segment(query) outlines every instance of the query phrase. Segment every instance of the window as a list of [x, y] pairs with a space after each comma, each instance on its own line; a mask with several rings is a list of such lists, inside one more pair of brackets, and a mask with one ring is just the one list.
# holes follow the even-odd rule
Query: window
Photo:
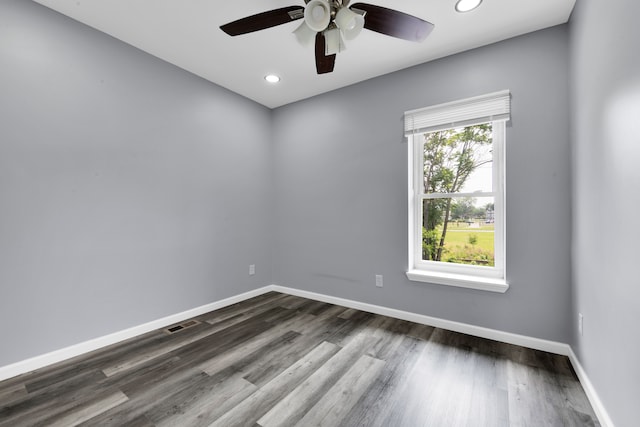
[[510, 114], [510, 95], [508, 90], [412, 111], [405, 112], [405, 134], [409, 139], [409, 269], [407, 276], [411, 280], [502, 292], [509, 288], [505, 280], [505, 259], [504, 148], [506, 124]]

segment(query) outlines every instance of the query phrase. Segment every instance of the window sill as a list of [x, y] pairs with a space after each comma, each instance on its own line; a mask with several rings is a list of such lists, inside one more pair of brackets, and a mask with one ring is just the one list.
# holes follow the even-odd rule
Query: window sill
[[408, 270], [406, 274], [409, 280], [442, 285], [460, 287], [493, 292], [503, 293], [507, 291], [509, 287], [508, 283], [503, 279], [498, 279], [485, 277], [446, 273], [435, 272], [431, 272], [415, 270]]

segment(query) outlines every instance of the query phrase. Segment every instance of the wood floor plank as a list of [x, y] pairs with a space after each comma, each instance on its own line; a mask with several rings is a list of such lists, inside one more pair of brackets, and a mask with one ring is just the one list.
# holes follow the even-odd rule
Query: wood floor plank
[[565, 376], [561, 374], [557, 376], [553, 375], [552, 378], [557, 378], [560, 389], [559, 393], [565, 400], [563, 410], [566, 410], [567, 412], [564, 418], [574, 420], [580, 423], [577, 425], [594, 426], [598, 425], [591, 418], [590, 414], [592, 409], [588, 401], [583, 398], [584, 392], [574, 373], [573, 375]]
[[147, 417], [143, 415], [142, 415], [135, 418], [126, 421], [118, 427], [155, 427], [155, 425], [149, 421]]
[[340, 349], [333, 343], [323, 342], [286, 370], [261, 388], [210, 425], [212, 427], [225, 427], [239, 425], [253, 425], [284, 395], [286, 395], [320, 367]]
[[233, 350], [217, 355], [198, 366], [198, 368], [210, 375], [214, 374], [237, 363], [241, 363], [241, 359], [245, 356], [249, 357], [256, 352], [261, 351], [271, 343], [275, 341], [280, 343], [300, 334], [286, 329], [278, 327], [267, 330], [253, 339]]
[[296, 310], [300, 307], [302, 307], [306, 304], [308, 304], [310, 300], [305, 298], [292, 295], [288, 295], [280, 301], [280, 306], [284, 308]]
[[[439, 421], [454, 426], [466, 424], [473, 419], [477, 426], [488, 426], [495, 425], [497, 417], [493, 416], [488, 424], [485, 409], [489, 408], [489, 416], [493, 412], [496, 406], [494, 388], [483, 386], [482, 381], [478, 381], [475, 374], [485, 374], [477, 369], [478, 355], [469, 349], [464, 347], [451, 349], [449, 359], [440, 372], [439, 385], [439, 392], [434, 394], [428, 413], [424, 410], [420, 415], [432, 422]], [[478, 399], [473, 399], [474, 387], [479, 389]], [[471, 418], [472, 414], [477, 418]]]
[[239, 317], [243, 320], [273, 309], [280, 306], [280, 301], [287, 297], [285, 296], [287, 295], [274, 293], [273, 295], [263, 294], [268, 298], [262, 298], [258, 300], [254, 301], [254, 299], [248, 300], [199, 316], [197, 319], [213, 325], [218, 323], [227, 321], [233, 318]]
[[253, 317], [231, 328], [227, 328], [205, 337], [198, 341], [174, 350], [168, 354], [180, 357], [188, 366], [196, 366], [213, 357], [223, 353], [233, 348], [240, 346], [269, 329], [275, 325], [264, 322], [258, 317]]
[[377, 341], [367, 353], [372, 357], [383, 360], [387, 360], [394, 352], [406, 336], [411, 328], [410, 323], [402, 320], [394, 319], [383, 316], [379, 316], [379, 322], [372, 328], [373, 323], [368, 324], [368, 328], [372, 329], [370, 334]]
[[4, 388], [0, 390], [0, 402], [2, 402], [2, 406], [7, 405], [19, 399], [24, 398], [27, 394], [27, 390], [25, 384], [18, 383]]
[[480, 353], [473, 353], [472, 357], [473, 361], [472, 370], [469, 379], [471, 383], [469, 410], [465, 420], [476, 420], [478, 425], [485, 426], [508, 427], [509, 423], [507, 377], [501, 374], [505, 369], [505, 361], [500, 359], [493, 358]]
[[291, 317], [295, 315], [295, 311], [289, 310], [284, 310], [275, 303], [271, 303], [260, 306], [259, 308], [248, 311], [244, 313], [239, 313], [220, 321], [213, 322], [209, 320], [206, 321], [211, 325], [210, 330], [214, 331], [218, 331], [233, 327], [236, 325], [251, 319], [259, 317], [264, 321], [268, 321], [268, 319], [276, 318], [284, 315], [288, 315]]
[[[120, 390], [130, 397], [140, 394], [146, 394], [159, 383], [167, 383], [174, 381], [179, 373], [185, 372], [184, 365], [179, 357], [174, 356], [168, 358], [156, 359], [153, 363], [109, 377], [113, 384], [117, 384]], [[187, 375], [191, 375], [192, 371], [187, 371]]]
[[342, 347], [346, 346], [350, 340], [354, 339], [360, 332], [366, 329], [368, 324], [378, 316], [367, 312], [358, 311], [357, 313], [350, 315], [343, 325], [335, 329], [332, 334], [327, 340], [336, 344]]
[[104, 367], [103, 371], [111, 376], [144, 366], [159, 358], [167, 359], [178, 355], [184, 362], [204, 360], [212, 353], [221, 352], [234, 346], [242, 345], [247, 340], [272, 327], [256, 318], [250, 318], [238, 324], [232, 329], [228, 328], [221, 330], [213, 329], [206, 329], [185, 336], [185, 338], [165, 342], [164, 346], [154, 346], [150, 348], [148, 355], [142, 354], [136, 355], [130, 359], [122, 358], [118, 364]]
[[[25, 385], [27, 382], [32, 381], [38, 377], [38, 371], [29, 371], [31, 372], [24, 373], [17, 376], [0, 381], [0, 395], [6, 393], [10, 393], [17, 388], [26, 388]], [[41, 372], [44, 370], [40, 370]]]
[[156, 330], [92, 352], [72, 358], [32, 372], [25, 380], [25, 385], [30, 393], [46, 388], [57, 383], [62, 379], [86, 374], [100, 369], [113, 361], [139, 351], [144, 351], [144, 348], [155, 345], [155, 343], [166, 339], [166, 335], [160, 331]]
[[413, 337], [424, 341], [428, 341], [436, 328], [432, 326], [429, 326], [421, 324], [413, 323], [410, 329], [407, 333], [407, 336]]
[[282, 399], [268, 412], [258, 420], [258, 424], [265, 427], [294, 425], [345, 373], [375, 343], [375, 339], [368, 334], [362, 333], [345, 347], [341, 349], [332, 357], [286, 396]]
[[345, 310], [337, 317], [339, 317], [343, 319], [349, 319], [355, 314], [359, 313], [359, 310], [351, 308], [349, 308]]
[[302, 313], [306, 313], [311, 314], [315, 316], [321, 315], [328, 310], [335, 306], [333, 304], [325, 303], [325, 302], [309, 300], [310, 303], [305, 306], [300, 306], [297, 310]]
[[50, 420], [43, 424], [52, 427], [66, 427], [79, 424], [96, 416], [127, 401], [128, 397], [118, 390], [113, 393], [89, 403], [80, 406], [60, 416], [53, 420]]
[[132, 399], [121, 413], [107, 413], [96, 422], [105, 423], [109, 425], [118, 425], [122, 423], [129, 417], [138, 416], [149, 411], [155, 406], [160, 405], [175, 394], [187, 388], [193, 383], [201, 381], [209, 376], [196, 367], [209, 358], [239, 346], [249, 340], [274, 326], [261, 321], [260, 316], [256, 316], [242, 322], [234, 327], [222, 330], [166, 354], [162, 357], [173, 357], [145, 372], [145, 366], [141, 366], [142, 372], [131, 380], [126, 379], [131, 377], [125, 372], [123, 381], [128, 381], [121, 387]]
[[146, 412], [146, 416], [157, 426], [166, 426], [170, 427], [177, 426], [185, 427], [206, 426], [237, 405], [256, 391], [257, 387], [242, 378], [240, 373], [229, 375], [221, 375], [208, 379], [204, 378], [199, 382], [173, 395], [168, 399]]
[[344, 418], [340, 425], [344, 427], [360, 426], [364, 427], [383, 426], [385, 421], [389, 416], [394, 404], [398, 398], [399, 390], [403, 389], [409, 380], [413, 366], [417, 361], [419, 356], [424, 349], [425, 343], [415, 338], [407, 336], [403, 340], [394, 353], [388, 359], [380, 374], [367, 392]]
[[450, 352], [451, 348], [447, 346], [445, 339], [448, 334], [444, 331], [436, 329], [430, 340], [422, 348], [406, 377], [406, 381], [396, 392], [396, 398], [391, 402], [391, 406], [384, 419], [375, 420], [374, 426], [402, 426], [449, 425], [437, 403], [441, 400], [440, 396], [444, 395], [458, 401], [458, 396], [448, 391], [456, 384], [449, 384], [444, 373], [452, 355]]
[[354, 328], [354, 324], [346, 324], [345, 320], [336, 317], [328, 318], [322, 318], [319, 316], [309, 322], [310, 328], [301, 331], [301, 336], [290, 342], [288, 346], [274, 349], [273, 348], [270, 354], [265, 354], [258, 359], [254, 359], [251, 363], [245, 364], [239, 364], [236, 366], [246, 374], [245, 379], [259, 386], [263, 385], [270, 381], [289, 367], [308, 352], [310, 348], [314, 348], [322, 342], [332, 340], [337, 330], [341, 333], [345, 333], [345, 329], [351, 332]]
[[530, 425], [530, 419], [537, 419], [540, 423], [549, 425], [559, 418], [563, 419], [563, 424], [567, 426], [577, 426], [600, 425], [591, 416], [574, 407], [571, 403], [571, 399], [564, 389], [555, 381], [554, 376], [550, 376], [548, 370], [508, 361], [509, 393], [508, 397], [509, 405], [509, 420], [511, 425], [520, 426]]
[[308, 411], [302, 419], [295, 425], [299, 427], [323, 427], [336, 426], [345, 415], [349, 413], [351, 409], [370, 386], [384, 366], [385, 362], [365, 355], [360, 357], [344, 376], [341, 377], [331, 389], [329, 389], [322, 399]]
[[[295, 331], [304, 334], [316, 334], [320, 330], [325, 330], [322, 332], [328, 332], [327, 335], [332, 334], [341, 326], [346, 324], [347, 320], [339, 318], [338, 315], [342, 313], [345, 309], [344, 307], [334, 306], [333, 307], [315, 316], [308, 321], [297, 326]], [[331, 331], [325, 331], [330, 327]]]
[[211, 378], [197, 369], [181, 369], [175, 365], [173, 370], [169, 370], [170, 374], [159, 380], [154, 382], [148, 382], [144, 392], [137, 393], [132, 395], [127, 395], [128, 400], [117, 407], [105, 411], [79, 425], [86, 426], [117, 426], [124, 425], [133, 420], [144, 418], [146, 420], [146, 413], [155, 407], [172, 400], [172, 396], [179, 393], [184, 390], [203, 380]]
[[[269, 292], [264, 294], [245, 300], [224, 307], [198, 316], [197, 319], [203, 321], [211, 320], [215, 322], [216, 319], [223, 319], [230, 316], [252, 310], [262, 305], [272, 303], [277, 300], [281, 300], [287, 296], [285, 294], [274, 292]], [[274, 307], [272, 305], [268, 307]]]
[[102, 372], [108, 377], [112, 376], [116, 374], [136, 367], [159, 357], [167, 354], [175, 350], [196, 342], [217, 332], [217, 330], [205, 328], [194, 334], [190, 335], [177, 334], [174, 340], [168, 341], [161, 343], [154, 348], [149, 348], [139, 354], [133, 356], [129, 355], [115, 363], [102, 369]]
[[10, 403], [3, 403], [0, 409], [0, 426], [9, 426], [34, 424], [40, 420], [56, 415], [91, 397], [95, 393], [99, 393], [102, 389], [100, 382], [105, 376], [97, 370], [91, 372], [83, 372], [68, 378], [61, 378], [59, 382], [46, 388], [42, 388]]
[[[272, 379], [291, 365], [303, 355], [300, 351], [308, 352], [308, 349], [316, 346], [320, 341], [313, 342], [313, 345], [306, 345], [303, 343], [309, 343], [308, 338], [294, 331], [288, 331], [268, 342], [262, 347], [250, 353], [243, 354], [236, 350], [232, 350], [232, 354], [235, 355], [235, 360], [229, 360], [232, 368], [242, 373], [244, 378], [254, 384], [260, 386]], [[263, 380], [259, 381], [254, 381], [252, 377], [253, 373]], [[290, 357], [292, 352], [295, 352], [296, 357]], [[300, 349], [298, 352], [294, 349]]]

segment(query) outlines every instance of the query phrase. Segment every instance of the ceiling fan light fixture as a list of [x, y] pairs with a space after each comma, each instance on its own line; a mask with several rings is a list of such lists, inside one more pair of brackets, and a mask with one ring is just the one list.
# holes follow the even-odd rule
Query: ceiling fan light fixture
[[458, 0], [456, 4], [455, 9], [456, 11], [461, 13], [468, 12], [477, 8], [482, 2], [482, 0]]
[[312, 44], [315, 39], [316, 32], [311, 29], [305, 22], [301, 22], [303, 23], [293, 32], [299, 44], [306, 47]]
[[331, 27], [323, 32], [325, 39], [325, 56], [336, 54], [346, 49], [341, 33], [340, 29], [333, 25]]
[[329, 24], [331, 17], [331, 11], [329, 3], [323, 0], [312, 0], [305, 6], [304, 16], [304, 20], [310, 29], [316, 32], [319, 32], [325, 30]]
[[354, 39], [363, 28], [388, 36], [415, 42], [422, 42], [433, 28], [433, 24], [415, 16], [381, 6], [365, 3], [356, 3], [353, 7], [349, 7], [350, 0], [304, 0], [306, 4], [304, 8], [297, 6], [286, 6], [244, 17], [220, 26], [221, 30], [231, 36], [237, 36], [263, 30], [285, 24], [304, 18], [304, 23], [293, 32], [301, 44], [308, 44], [313, 34], [315, 39], [314, 51], [316, 70], [319, 75], [333, 72], [337, 53], [346, 49], [343, 38]]
[[342, 7], [337, 13], [334, 21], [340, 29], [347, 40], [351, 40], [358, 36], [364, 27], [364, 16], [354, 12], [346, 7]]

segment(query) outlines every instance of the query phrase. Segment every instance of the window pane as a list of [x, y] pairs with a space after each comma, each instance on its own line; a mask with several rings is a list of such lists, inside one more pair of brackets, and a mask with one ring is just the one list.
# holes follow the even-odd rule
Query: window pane
[[488, 266], [495, 266], [495, 251], [494, 197], [460, 197], [456, 198], [428, 199], [423, 200], [422, 219], [422, 260]]
[[423, 173], [424, 193], [456, 193], [489, 192], [493, 191], [492, 154], [492, 124], [482, 124], [462, 128], [445, 130], [424, 134], [423, 157]]

